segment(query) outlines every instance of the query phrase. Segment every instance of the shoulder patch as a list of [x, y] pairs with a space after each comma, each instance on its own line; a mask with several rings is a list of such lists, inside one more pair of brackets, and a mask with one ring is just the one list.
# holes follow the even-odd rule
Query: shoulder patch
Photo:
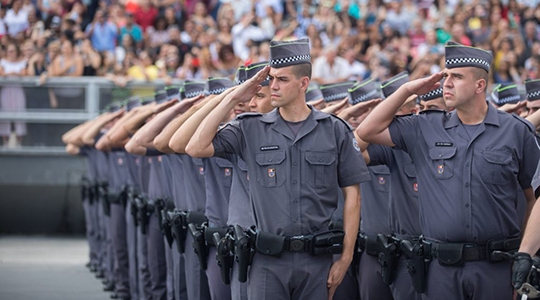
[[348, 129], [352, 131], [353, 129], [351, 125], [347, 122], [341, 118], [335, 115], [331, 114], [328, 114], [332, 117], [338, 120], [347, 126]]
[[521, 122], [526, 125], [531, 132], [535, 132], [536, 130], [533, 124], [527, 120], [515, 114], [511, 114], [512, 116]]
[[243, 113], [237, 116], [236, 119], [242, 120], [241, 119], [252, 117], [261, 116], [264, 114], [253, 112], [245, 112], [247, 113]]

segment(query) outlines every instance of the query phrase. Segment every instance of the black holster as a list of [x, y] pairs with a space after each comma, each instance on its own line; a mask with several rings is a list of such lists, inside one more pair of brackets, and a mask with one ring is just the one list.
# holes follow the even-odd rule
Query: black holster
[[253, 256], [255, 252], [254, 244], [256, 237], [256, 233], [253, 227], [249, 229], [248, 234], [238, 225], [234, 225], [235, 245], [235, 254], [238, 265], [239, 270], [238, 274], [238, 278], [239, 282], [245, 283], [247, 279], [248, 268], [252, 261]]
[[231, 233], [226, 233], [225, 236], [221, 237], [220, 233], [214, 230], [213, 234], [212, 239], [217, 251], [216, 254], [216, 259], [219, 267], [222, 280], [223, 284], [230, 285], [230, 276], [233, 263], [234, 259], [234, 254], [231, 252], [234, 248], [234, 241], [231, 237]]
[[394, 237], [382, 234], [378, 234], [377, 239], [380, 246], [381, 251], [379, 254], [378, 260], [381, 267], [381, 273], [384, 284], [385, 283], [388, 285], [392, 284], [392, 283], [395, 278], [395, 273], [397, 266], [399, 258], [399, 249], [400, 241]]
[[171, 226], [171, 230], [172, 236], [176, 242], [177, 247], [177, 251], [182, 255], [185, 251], [185, 241], [187, 232], [186, 213], [185, 211], [175, 210], [171, 212], [167, 212], [168, 217]]
[[108, 189], [108, 184], [105, 182], [103, 182], [99, 184], [99, 198], [101, 199], [101, 203], [103, 207], [103, 211], [105, 215], [109, 217], [110, 215], [110, 208], [111, 202], [110, 204]]
[[137, 208], [137, 218], [140, 229], [142, 234], [146, 235], [148, 229], [149, 215], [148, 206], [147, 202], [144, 198], [140, 197], [141, 198], [135, 198], [135, 200]]
[[91, 204], [92, 202], [90, 198], [92, 185], [89, 180], [84, 175], [81, 180], [81, 200], [84, 201], [87, 199], [88, 199]]
[[408, 260], [407, 263], [407, 269], [411, 277], [414, 290], [418, 293], [424, 293], [426, 289], [427, 272], [432, 259], [431, 254], [431, 245], [421, 238], [414, 244], [408, 240], [402, 240], [400, 246], [402, 252]]
[[170, 249], [172, 247], [173, 241], [173, 237], [171, 229], [171, 225], [170, 225], [167, 212], [171, 209], [171, 203], [165, 199], [157, 199], [155, 202], [155, 212], [158, 218], [161, 232], [166, 239]]
[[133, 199], [127, 204], [130, 205], [130, 212], [134, 222], [135, 226], [137, 227], [139, 226], [138, 217], [138, 207], [136, 202], [137, 200], [135, 199], [139, 198], [139, 195], [134, 195]]
[[199, 259], [200, 265], [201, 270], [207, 270], [207, 260], [208, 252], [205, 241], [204, 230], [206, 226], [197, 227], [194, 223], [189, 223], [188, 226], [189, 231], [193, 238], [193, 248]]

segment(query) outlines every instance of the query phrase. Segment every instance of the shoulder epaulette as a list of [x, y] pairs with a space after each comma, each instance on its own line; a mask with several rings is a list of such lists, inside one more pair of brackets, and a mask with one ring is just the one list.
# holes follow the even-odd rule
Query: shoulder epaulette
[[512, 116], [521, 122], [526, 125], [531, 132], [535, 132], [536, 130], [533, 124], [529, 121], [515, 114], [511, 114]]
[[236, 119], [242, 119], [252, 117], [258, 116], [262, 116], [262, 114], [261, 113], [253, 112], [245, 112], [247, 113], [243, 113], [237, 116]]

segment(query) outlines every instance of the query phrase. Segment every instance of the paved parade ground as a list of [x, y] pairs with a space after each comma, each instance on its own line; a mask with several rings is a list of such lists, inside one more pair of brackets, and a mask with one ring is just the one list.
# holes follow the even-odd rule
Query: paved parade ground
[[98, 300], [109, 299], [109, 294], [102, 291], [102, 285], [85, 266], [88, 260], [88, 248], [85, 238], [67, 237], [54, 237], [34, 236], [30, 237], [16, 236], [0, 236], [0, 299], [21, 300], [33, 299], [48, 300], [74, 299], [81, 300]]

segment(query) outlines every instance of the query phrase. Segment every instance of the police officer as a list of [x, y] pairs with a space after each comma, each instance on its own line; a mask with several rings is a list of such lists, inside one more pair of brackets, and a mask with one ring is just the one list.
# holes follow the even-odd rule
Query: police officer
[[530, 115], [534, 113], [539, 110], [540, 106], [540, 93], [540, 79], [533, 79], [525, 81], [526, 95], [527, 96], [526, 107], [528, 110], [528, 114]]
[[419, 95], [418, 97], [419, 111], [432, 110], [443, 110], [443, 111], [447, 110], [443, 97], [442, 89], [443, 81], [441, 83], [441, 87], [438, 88], [425, 94]]
[[[509, 264], [505, 262], [495, 263], [496, 258], [490, 255], [492, 251], [516, 247], [522, 226], [518, 220], [516, 205], [516, 195], [521, 187], [529, 203], [534, 203], [531, 182], [539, 156], [539, 152], [531, 125], [516, 116], [499, 111], [486, 102], [486, 87], [492, 56], [490, 52], [449, 42], [446, 46], [446, 69], [429, 77], [412, 81], [401, 86], [394, 94], [379, 105], [360, 126], [357, 133], [363, 140], [395, 147], [408, 152], [417, 167], [421, 229], [426, 238], [420, 245], [427, 255], [423, 258], [437, 260], [429, 264], [426, 279], [425, 299], [453, 299], [457, 298], [482, 299], [510, 299], [512, 295]], [[443, 88], [443, 94], [446, 105], [456, 110], [450, 113], [437, 111], [394, 119], [394, 115], [408, 97], [414, 94], [424, 94], [437, 87], [443, 76], [447, 76]]]
[[[308, 39], [286, 42], [271, 42], [271, 68], [266, 67], [255, 76], [229, 94], [203, 121], [191, 139], [186, 149], [188, 154], [195, 156], [223, 156], [227, 154], [237, 154], [246, 161], [250, 178], [250, 189], [253, 209], [259, 232], [256, 241], [258, 253], [254, 256], [249, 272], [248, 287], [248, 297], [255, 299], [326, 299], [333, 296], [335, 289], [341, 282], [351, 262], [359, 218], [359, 183], [369, 179], [365, 165], [362, 161], [351, 130], [343, 121], [312, 109], [305, 104], [305, 93], [310, 82], [311, 70]], [[312, 256], [304, 251], [316, 250], [307, 246], [304, 239], [325, 230], [336, 207], [338, 185], [344, 189], [345, 205], [343, 255], [334, 263], [331, 255]], [[278, 108], [267, 114], [244, 114], [223, 128], [216, 135], [215, 129], [228, 112], [238, 103], [249, 101], [260, 88], [259, 84], [270, 75], [271, 104]]]
[[[363, 153], [364, 159], [369, 166], [376, 165], [386, 165], [390, 172], [389, 204], [388, 213], [389, 227], [393, 237], [386, 237], [389, 246], [386, 250], [381, 248], [380, 261], [384, 262], [382, 270], [385, 283], [390, 285], [390, 289], [394, 299], [419, 299], [420, 295], [413, 290], [410, 277], [407, 271], [405, 255], [400, 255], [400, 240], [407, 240], [413, 241], [421, 235], [418, 213], [418, 200], [417, 196], [418, 188], [415, 167], [407, 153], [384, 146], [370, 144]], [[390, 83], [383, 84], [382, 91], [386, 98], [400, 86], [409, 80], [407, 74], [398, 75], [396, 80], [390, 79]], [[356, 89], [351, 91], [351, 98], [360, 100], [374, 90], [371, 80], [367, 80]], [[416, 113], [416, 96], [411, 96], [402, 106], [396, 114], [398, 116]], [[379, 241], [379, 247], [383, 246]]]

